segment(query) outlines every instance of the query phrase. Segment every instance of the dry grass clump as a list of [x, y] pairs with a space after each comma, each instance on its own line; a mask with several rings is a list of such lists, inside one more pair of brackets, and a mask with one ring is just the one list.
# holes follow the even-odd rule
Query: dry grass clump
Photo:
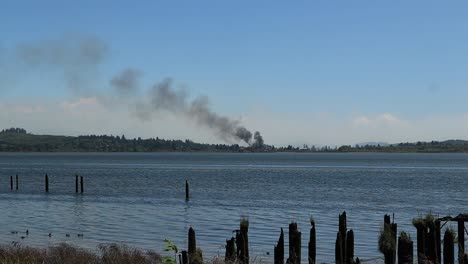
[[30, 247], [26, 247], [16, 244], [8, 246], [0, 246], [0, 264], [60, 264], [64, 263], [71, 264], [157, 264], [162, 263], [162, 257], [151, 251], [146, 252], [123, 245], [114, 244], [99, 246], [100, 253], [95, 253], [82, 249], [65, 244], [61, 244], [47, 249], [39, 249]]

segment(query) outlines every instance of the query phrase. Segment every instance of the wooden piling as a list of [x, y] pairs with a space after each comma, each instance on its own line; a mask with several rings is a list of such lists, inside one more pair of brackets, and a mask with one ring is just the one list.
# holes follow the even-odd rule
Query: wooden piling
[[181, 263], [183, 264], [187, 264], [189, 263], [188, 260], [188, 255], [187, 251], [183, 250], [181, 256], [182, 254], [182, 259]]
[[79, 191], [79, 186], [78, 188], [79, 184], [79, 176], [77, 175], [75, 175], [75, 192], [78, 193]]
[[202, 251], [196, 247], [196, 237], [194, 229], [191, 227], [189, 228], [188, 237], [188, 256], [189, 264], [203, 264], [203, 262]]
[[391, 223], [390, 216], [391, 215], [385, 215], [384, 218], [384, 229], [379, 242], [383, 244], [379, 245], [380, 250], [384, 255], [386, 264], [395, 264], [396, 262], [396, 246], [397, 242], [396, 238], [397, 226], [395, 223]]
[[281, 228], [281, 231], [279, 239], [276, 246], [274, 248], [274, 264], [284, 264], [284, 235], [283, 228]]
[[338, 264], [344, 264], [343, 258], [342, 243], [342, 236], [340, 232], [337, 232], [337, 236], [335, 244], [335, 263]]
[[248, 264], [249, 262], [249, 248], [248, 235], [249, 221], [246, 219], [242, 219], [240, 223], [240, 229], [237, 233], [236, 237], [237, 255], [238, 262], [242, 264]]
[[80, 183], [81, 193], [85, 192], [84, 191], [84, 180], [83, 176], [80, 176]]
[[425, 261], [426, 252], [425, 247], [426, 249], [425, 237], [425, 233], [426, 233], [424, 224], [420, 222], [417, 222], [413, 224], [416, 228], [417, 232], [417, 252], [418, 264], [423, 264]]
[[13, 188], [13, 176], [10, 176], [10, 189], [12, 192]]
[[189, 192], [189, 185], [188, 180], [186, 180], [185, 187], [185, 197], [186, 201], [189, 201], [190, 197]]
[[465, 251], [464, 242], [465, 244], [465, 232], [464, 223], [463, 219], [459, 219], [458, 222], [458, 245], [459, 259], [459, 263], [462, 264], [463, 264], [463, 260]]
[[346, 260], [345, 260], [347, 264], [353, 264], [354, 260], [354, 234], [353, 230], [349, 230], [347, 233], [346, 253]]
[[436, 263], [441, 263], [442, 252], [441, 251], [441, 221], [439, 220], [435, 220], [435, 236], [436, 254]]
[[289, 258], [287, 262], [287, 263], [296, 264], [300, 264], [301, 262], [301, 232], [298, 231], [297, 223], [293, 222], [289, 224]]
[[413, 264], [413, 242], [408, 234], [402, 231], [398, 239], [398, 264]]
[[335, 262], [338, 263], [342, 264], [346, 263], [348, 259], [346, 255], [347, 253], [346, 245], [347, 243], [347, 218], [345, 210], [343, 213], [339, 215], [339, 230], [337, 234], [337, 238], [335, 246]]
[[235, 263], [236, 261], [236, 253], [235, 240], [236, 239], [232, 238], [228, 240], [226, 240], [226, 246], [225, 259], [225, 263]]
[[188, 252], [189, 256], [195, 254], [196, 250], [196, 240], [194, 228], [190, 227], [188, 233]]
[[451, 230], [447, 228], [444, 234], [443, 245], [443, 263], [446, 264], [454, 264], [455, 260], [454, 255], [454, 236], [455, 234]]
[[316, 262], [316, 234], [315, 221], [311, 219], [311, 225], [309, 241], [308, 248], [308, 260], [309, 264], [315, 264]]
[[16, 190], [20, 189], [19, 188], [19, 179], [17, 173], [16, 175]]
[[45, 178], [45, 192], [48, 193], [49, 191], [49, 183], [48, 176], [46, 173]]

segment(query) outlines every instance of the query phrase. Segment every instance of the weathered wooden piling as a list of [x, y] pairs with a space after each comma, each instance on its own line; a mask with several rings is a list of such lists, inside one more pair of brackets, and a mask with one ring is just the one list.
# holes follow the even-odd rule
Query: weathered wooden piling
[[289, 224], [289, 257], [287, 263], [296, 264], [300, 264], [301, 262], [301, 232], [298, 231], [297, 223], [293, 222]]
[[248, 264], [249, 262], [249, 250], [248, 245], [249, 247], [248, 238], [248, 231], [249, 223], [247, 219], [242, 219], [240, 223], [240, 230], [238, 230], [236, 236], [237, 258], [238, 262], [242, 264]]
[[47, 192], [48, 194], [49, 190], [49, 183], [48, 176], [46, 173], [45, 178], [45, 192]]
[[447, 228], [444, 234], [443, 243], [443, 263], [446, 264], [454, 264], [455, 260], [454, 255], [454, 249], [455, 235], [453, 231]]
[[185, 197], [186, 201], [189, 201], [190, 197], [189, 192], [189, 185], [188, 180], [186, 180], [185, 187]]
[[343, 257], [342, 243], [341, 242], [342, 240], [342, 236], [340, 232], [337, 232], [337, 236], [335, 244], [335, 263], [338, 264], [344, 264]]
[[391, 215], [385, 215], [384, 218], [384, 227], [383, 232], [380, 237], [379, 240], [379, 249], [384, 255], [386, 264], [394, 264], [396, 261], [396, 246], [397, 242], [396, 238], [397, 226], [395, 223], [391, 223], [390, 216]]
[[194, 229], [191, 227], [190, 226], [188, 233], [188, 251], [189, 257], [197, 252], [196, 251], [196, 238]]
[[189, 263], [188, 259], [188, 255], [187, 251], [183, 250], [185, 251], [182, 251], [181, 256], [182, 256], [181, 263], [183, 264], [187, 264]]
[[20, 189], [19, 188], [19, 178], [17, 174], [16, 175], [16, 190]]
[[10, 176], [10, 189], [12, 192], [13, 188], [13, 176]]
[[316, 262], [316, 233], [315, 222], [312, 218], [310, 222], [311, 224], [310, 235], [309, 239], [308, 250], [308, 260], [309, 264], [315, 264]]
[[346, 263], [348, 258], [346, 257], [347, 251], [346, 247], [347, 241], [347, 221], [346, 212], [344, 211], [343, 213], [339, 215], [339, 230], [337, 234], [337, 237], [335, 247], [335, 262], [338, 263], [342, 264]]
[[423, 220], [421, 219], [415, 219], [417, 220], [413, 220], [413, 224], [415, 227], [417, 231], [417, 252], [418, 264], [423, 264], [426, 260], [426, 231], [426, 227]]
[[276, 246], [274, 248], [274, 264], [284, 264], [284, 235], [283, 228], [281, 228], [281, 231], [279, 239]]
[[464, 220], [462, 219], [460, 219], [456, 222], [458, 222], [458, 245], [459, 259], [459, 263], [462, 264], [466, 264], [468, 263], [463, 263], [463, 261], [465, 250], [464, 244], [465, 242], [465, 235]]
[[228, 240], [226, 240], [226, 246], [225, 259], [225, 263], [235, 263], [236, 259], [236, 253], [235, 240], [236, 239], [232, 238]]
[[75, 175], [75, 192], [78, 193], [79, 191], [79, 176], [77, 175]]
[[354, 234], [353, 230], [349, 230], [347, 233], [346, 252], [346, 260], [345, 260], [347, 264], [353, 264], [354, 260]]
[[408, 234], [402, 231], [398, 239], [398, 263], [401, 264], [413, 264], [413, 242]]
[[442, 252], [441, 249], [441, 221], [439, 220], [435, 220], [435, 233], [436, 257], [436, 261], [437, 263], [441, 263]]
[[83, 176], [80, 176], [80, 183], [81, 193], [84, 193], [84, 180]]
[[194, 229], [191, 227], [189, 228], [188, 237], [188, 258], [189, 264], [203, 264], [203, 260], [202, 251], [196, 247], [196, 238]]

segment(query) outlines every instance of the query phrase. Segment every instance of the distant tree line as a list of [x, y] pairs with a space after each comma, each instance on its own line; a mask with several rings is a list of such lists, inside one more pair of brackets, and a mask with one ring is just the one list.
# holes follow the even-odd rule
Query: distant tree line
[[454, 152], [461, 153], [468, 152], [468, 141], [460, 140], [451, 140], [439, 142], [438, 141], [394, 144], [390, 145], [357, 145], [353, 146], [349, 145], [344, 145], [339, 147], [321, 146], [322, 147], [304, 145], [300, 147], [290, 145], [283, 147], [276, 147], [272, 145], [264, 144], [263, 140], [257, 140], [256, 143], [249, 146], [241, 146], [237, 144], [215, 144], [197, 143], [190, 140], [170, 140], [162, 139], [158, 137], [146, 139], [139, 138], [128, 139], [124, 136], [102, 135], [88, 135], [75, 137], [67, 136], [37, 135], [31, 134], [22, 128], [3, 129], [0, 133], [0, 152], [409, 152]]
[[25, 134], [28, 132], [25, 129], [21, 128], [11, 128], [7, 129], [3, 129], [0, 133], [3, 134], [7, 133], [14, 134]]

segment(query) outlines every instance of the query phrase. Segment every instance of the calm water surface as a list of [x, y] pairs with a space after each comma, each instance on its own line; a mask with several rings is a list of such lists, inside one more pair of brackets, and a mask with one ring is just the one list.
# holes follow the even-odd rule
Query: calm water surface
[[[468, 211], [468, 155], [464, 154], [249, 154], [199, 154], [183, 153], [129, 154], [50, 153], [46, 154], [0, 154], [0, 242], [4, 244], [17, 241], [27, 245], [46, 246], [66, 242], [93, 249], [100, 243], [123, 242], [133, 246], [162, 251], [164, 238], [171, 239], [181, 247], [186, 248], [188, 227], [193, 226], [197, 232], [197, 241], [207, 257], [224, 256], [224, 243], [238, 227], [240, 218], [244, 216], [250, 220], [249, 236], [251, 255], [270, 260], [281, 227], [286, 228], [291, 221], [297, 221], [302, 233], [305, 255], [310, 226], [309, 220], [312, 215], [317, 223], [317, 259], [322, 262], [334, 262], [334, 239], [338, 228], [338, 214], [346, 209], [348, 216], [348, 228], [353, 229], [355, 236], [355, 255], [364, 258], [380, 257], [377, 248], [378, 235], [385, 213], [394, 213], [399, 230], [409, 231], [415, 239], [415, 230], [411, 225], [412, 218], [430, 211], [441, 216], [457, 214]], [[85, 195], [75, 195], [75, 173], [85, 177]], [[19, 191], [10, 191], [10, 175], [20, 175]], [[184, 191], [186, 178], [191, 183], [191, 201], [186, 204]], [[50, 194], [44, 194], [44, 173], [49, 174]], [[31, 233], [23, 241], [20, 234], [10, 234], [15, 230], [21, 233], [28, 229]], [[77, 236], [78, 232], [84, 234], [83, 238]]]

